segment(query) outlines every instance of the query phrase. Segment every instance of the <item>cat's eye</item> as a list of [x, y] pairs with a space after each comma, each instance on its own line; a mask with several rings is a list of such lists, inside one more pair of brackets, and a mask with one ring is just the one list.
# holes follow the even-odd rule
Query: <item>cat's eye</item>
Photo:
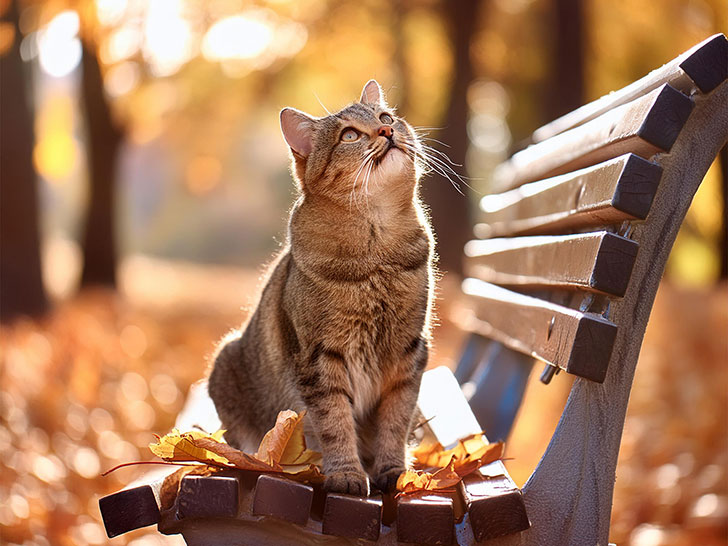
[[341, 141], [348, 142], [353, 142], [359, 139], [359, 134], [356, 130], [349, 128], [344, 131], [341, 136]]
[[387, 114], [388, 113], [383, 113], [380, 117], [380, 121], [385, 124], [390, 125], [394, 123], [394, 120], [391, 115]]

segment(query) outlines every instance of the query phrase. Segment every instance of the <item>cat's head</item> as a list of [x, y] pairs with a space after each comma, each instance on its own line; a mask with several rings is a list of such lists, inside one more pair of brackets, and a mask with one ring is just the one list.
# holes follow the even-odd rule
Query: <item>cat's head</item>
[[419, 171], [417, 162], [420, 146], [414, 130], [388, 106], [380, 86], [375, 80], [370, 80], [363, 88], [360, 100], [333, 114], [317, 118], [291, 108], [284, 108], [281, 113], [281, 126], [284, 137], [292, 152], [294, 173], [305, 195], [322, 195], [340, 203], [375, 203], [391, 199], [410, 200], [414, 194]]

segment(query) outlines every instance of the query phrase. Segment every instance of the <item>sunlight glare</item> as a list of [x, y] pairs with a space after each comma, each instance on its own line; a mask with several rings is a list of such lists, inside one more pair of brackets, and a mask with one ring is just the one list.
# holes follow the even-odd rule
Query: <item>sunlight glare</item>
[[110, 26], [119, 22], [123, 16], [127, 8], [128, 0], [95, 0], [97, 18], [102, 25]]
[[78, 14], [70, 9], [60, 13], [50, 21], [48, 25], [39, 33], [38, 42], [40, 65], [45, 72], [54, 77], [63, 77], [71, 73], [78, 65], [81, 59], [82, 53], [81, 43], [77, 36], [80, 24]]
[[143, 35], [136, 26], [126, 25], [112, 32], [104, 43], [101, 52], [103, 61], [108, 64], [112, 64], [128, 58], [137, 53], [141, 46]]
[[282, 25], [276, 30], [276, 37], [271, 45], [271, 49], [274, 54], [280, 57], [292, 57], [300, 51], [306, 43], [308, 38], [308, 34], [306, 28], [303, 24], [292, 21]]
[[169, 76], [177, 72], [196, 53], [193, 49], [193, 37], [189, 23], [183, 15], [183, 4], [177, 0], [158, 0], [151, 3], [147, 12], [144, 31], [145, 37], [143, 48], [143, 52], [153, 74], [159, 77]]
[[269, 46], [273, 40], [274, 35], [271, 18], [267, 10], [250, 10], [246, 12], [221, 19], [211, 26], [204, 38], [202, 46], [202, 54], [209, 60], [252, 59], [262, 54]]
[[79, 144], [73, 136], [73, 102], [69, 96], [57, 96], [43, 103], [39, 110], [36, 119], [36, 129], [37, 139], [33, 155], [35, 165], [38, 172], [50, 182], [57, 183], [64, 181], [74, 172], [79, 160]]
[[140, 70], [137, 63], [130, 61], [126, 61], [119, 64], [115, 65], [107, 71], [104, 77], [104, 85], [105, 89], [109, 95], [116, 98], [126, 94], [133, 90], [138, 84], [140, 80]]

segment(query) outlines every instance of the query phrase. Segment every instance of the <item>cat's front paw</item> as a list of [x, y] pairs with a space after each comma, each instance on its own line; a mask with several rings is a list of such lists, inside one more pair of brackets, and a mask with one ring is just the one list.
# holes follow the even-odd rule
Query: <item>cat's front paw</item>
[[331, 492], [343, 493], [360, 496], [369, 496], [369, 486], [367, 474], [362, 471], [348, 471], [340, 472], [334, 471], [327, 475], [324, 485], [324, 489]]
[[381, 491], [385, 493], [396, 491], [396, 484], [399, 477], [406, 469], [403, 467], [394, 467], [382, 472], [375, 473], [375, 476], [373, 480], [375, 486]]

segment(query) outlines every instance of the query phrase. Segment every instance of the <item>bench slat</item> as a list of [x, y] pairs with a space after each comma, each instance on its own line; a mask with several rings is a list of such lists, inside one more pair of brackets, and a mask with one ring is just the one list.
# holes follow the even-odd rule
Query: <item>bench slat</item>
[[482, 222], [475, 226], [475, 235], [480, 238], [500, 237], [513, 235], [562, 233], [569, 230], [598, 227], [620, 223], [625, 220], [646, 219], [662, 173], [661, 167], [633, 154], [627, 154], [598, 165], [563, 175], [530, 183], [501, 194], [488, 195], [482, 198], [480, 204]]
[[688, 117], [694, 105], [691, 99], [668, 85], [663, 86], [629, 103], [619, 106], [584, 124], [557, 135], [550, 139], [531, 146], [514, 155], [509, 161], [499, 166], [494, 173], [495, 191], [504, 191], [532, 181], [565, 173], [582, 168], [631, 152], [647, 159], [659, 152], [669, 151]]
[[532, 142], [541, 142], [576, 126], [581, 125], [618, 106], [629, 102], [666, 83], [689, 95], [697, 87], [703, 93], [709, 93], [728, 77], [728, 41], [723, 34], [716, 34], [706, 39], [672, 61], [653, 71], [639, 80], [617, 91], [604, 96], [573, 111], [534, 131], [532, 138]]
[[506, 286], [534, 287], [553, 287], [584, 290], [619, 296], [624, 296], [637, 253], [638, 244], [628, 239], [605, 231], [562, 236], [540, 236], [503, 239], [471, 240], [466, 244], [465, 250], [468, 275], [490, 283]]
[[501, 288], [477, 279], [470, 278], [463, 280], [462, 289], [465, 294], [472, 296], [474, 315], [469, 318], [469, 329], [496, 340], [513, 349], [558, 367], [569, 373], [598, 382], [604, 381], [616, 334], [616, 325], [597, 314], [585, 313]]

